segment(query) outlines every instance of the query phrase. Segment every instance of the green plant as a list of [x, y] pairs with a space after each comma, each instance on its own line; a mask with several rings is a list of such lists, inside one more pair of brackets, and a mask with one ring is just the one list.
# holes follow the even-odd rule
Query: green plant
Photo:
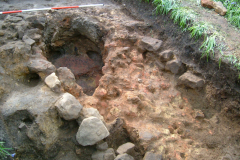
[[210, 29], [213, 29], [213, 26], [205, 22], [197, 22], [197, 23], [195, 22], [192, 26], [188, 28], [188, 32], [189, 30], [192, 38], [193, 38], [193, 37], [197, 39], [198, 40], [202, 35], [206, 36], [207, 35], [207, 31]]
[[177, 7], [177, 4], [175, 0], [154, 0], [153, 3], [156, 7], [157, 6], [155, 10], [156, 10], [156, 14], [167, 14], [173, 9]]
[[233, 25], [240, 29], [240, 3], [239, 5], [240, 1], [240, 0], [230, 0], [226, 1], [224, 0], [220, 0], [227, 9], [228, 10], [226, 14], [226, 16], [229, 22]]
[[4, 142], [0, 142], [0, 158], [3, 158], [7, 156], [8, 155], [12, 155], [6, 150], [10, 150], [12, 148], [5, 148], [3, 144], [4, 144]]
[[211, 53], [214, 57], [214, 51], [217, 47], [220, 51], [221, 53], [222, 51], [222, 45], [223, 44], [219, 43], [216, 42], [218, 38], [219, 42], [223, 40], [224, 39], [216, 30], [212, 35], [208, 36], [206, 36], [203, 43], [200, 48], [201, 50], [202, 48], [203, 52], [202, 57], [206, 56], [207, 57], [207, 61]]
[[179, 7], [179, 8], [172, 10], [171, 15], [171, 19], [173, 19], [174, 23], [178, 23], [180, 25], [181, 29], [186, 30], [191, 22], [193, 22], [196, 17], [196, 13], [191, 9], [186, 7]]

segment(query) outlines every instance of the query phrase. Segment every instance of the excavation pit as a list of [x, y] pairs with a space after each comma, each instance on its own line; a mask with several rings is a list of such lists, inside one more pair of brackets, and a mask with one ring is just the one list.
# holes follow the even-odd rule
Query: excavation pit
[[103, 74], [102, 73], [103, 62], [102, 60], [101, 51], [96, 44], [95, 44], [88, 39], [84, 37], [82, 39], [74, 42], [71, 42], [61, 47], [55, 48], [49, 52], [48, 57], [49, 61], [51, 61], [56, 68], [62, 67], [66, 67], [71, 70], [75, 77], [77, 84], [81, 86], [83, 88], [83, 92], [88, 95], [91, 96], [99, 85], [99, 81]]

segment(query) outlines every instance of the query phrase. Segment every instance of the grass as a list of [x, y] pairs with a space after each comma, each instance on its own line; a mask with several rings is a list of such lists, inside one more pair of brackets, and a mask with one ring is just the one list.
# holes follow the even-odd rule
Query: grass
[[218, 32], [214, 32], [212, 35], [208, 36], [206, 36], [204, 41], [200, 48], [201, 50], [202, 48], [203, 52], [202, 57], [206, 56], [208, 61], [208, 57], [209, 57], [211, 53], [214, 57], [214, 51], [217, 47], [219, 50], [221, 54], [222, 50], [222, 47], [219, 47], [223, 45], [221, 43], [217, 43], [217, 39], [221, 41], [224, 39]]
[[176, 1], [174, 0], [154, 0], [153, 3], [156, 7], [156, 9], [155, 9], [157, 14], [167, 14], [173, 9], [176, 7], [177, 7]]
[[190, 31], [191, 37], [196, 39], [197, 41], [200, 37], [205, 36], [205, 39], [207, 34], [207, 33], [209, 29], [213, 29], [213, 26], [208, 23], [204, 22], [200, 22], [198, 23], [194, 23], [190, 28], [189, 26], [188, 31]]
[[0, 158], [4, 158], [8, 155], [12, 155], [6, 150], [10, 150], [12, 148], [5, 148], [3, 144], [4, 144], [4, 142], [0, 142]]
[[193, 22], [196, 17], [196, 15], [194, 11], [189, 8], [185, 7], [180, 7], [177, 9], [172, 10], [171, 15], [171, 19], [173, 19], [174, 23], [178, 23], [180, 25], [181, 29], [183, 29], [185, 32], [185, 29], [189, 28], [189, 24], [190, 26], [191, 22]]

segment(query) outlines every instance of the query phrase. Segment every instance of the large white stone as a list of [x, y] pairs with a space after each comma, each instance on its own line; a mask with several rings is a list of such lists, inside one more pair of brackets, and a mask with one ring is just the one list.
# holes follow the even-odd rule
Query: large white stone
[[81, 110], [83, 107], [76, 98], [72, 95], [68, 93], [64, 93], [60, 99], [56, 102], [55, 106], [56, 106], [59, 113], [60, 117], [64, 118], [66, 120], [72, 120], [77, 119], [80, 115]]
[[109, 135], [109, 133], [106, 127], [101, 120], [95, 117], [90, 117], [85, 119], [84, 119], [81, 124], [77, 133], [76, 138], [79, 144], [80, 144], [83, 146], [93, 145], [100, 141], [101, 140], [105, 138]]

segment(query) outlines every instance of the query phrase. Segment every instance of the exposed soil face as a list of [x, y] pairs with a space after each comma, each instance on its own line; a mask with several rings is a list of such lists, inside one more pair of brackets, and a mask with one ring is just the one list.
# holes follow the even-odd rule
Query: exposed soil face
[[[85, 109], [96, 108], [103, 117], [103, 121], [109, 131], [110, 135], [102, 140], [108, 143], [108, 147], [117, 150], [120, 145], [131, 141], [136, 145], [131, 155], [137, 160], [143, 159], [145, 153], [150, 151], [161, 156], [165, 159], [239, 159], [240, 134], [239, 87], [238, 74], [229, 64], [223, 62], [220, 69], [217, 60], [211, 59], [207, 62], [205, 58], [201, 58], [201, 54], [198, 49], [200, 44], [191, 39], [188, 33], [182, 33], [177, 26], [173, 24], [168, 16], [152, 16], [153, 6], [137, 1], [100, 1], [110, 5], [105, 7], [64, 10], [17, 15], [2, 18], [1, 25], [5, 34], [1, 38], [0, 56], [1, 54], [0, 78], [1, 114], [0, 141], [6, 141], [7, 145], [15, 149], [17, 159], [82, 159], [87, 160], [92, 158], [95, 153], [99, 152], [97, 145], [85, 146], [80, 145], [76, 137], [79, 127], [87, 116]], [[71, 93], [81, 104], [83, 108], [79, 118], [71, 120], [64, 119], [57, 108], [56, 103], [65, 92]], [[54, 72], [61, 83], [60, 91], [55, 90], [44, 80]], [[59, 4], [53, 1], [44, 5], [54, 6]], [[68, 1], [74, 5], [78, 2]], [[16, 4], [15, 0], [8, 3]]]

